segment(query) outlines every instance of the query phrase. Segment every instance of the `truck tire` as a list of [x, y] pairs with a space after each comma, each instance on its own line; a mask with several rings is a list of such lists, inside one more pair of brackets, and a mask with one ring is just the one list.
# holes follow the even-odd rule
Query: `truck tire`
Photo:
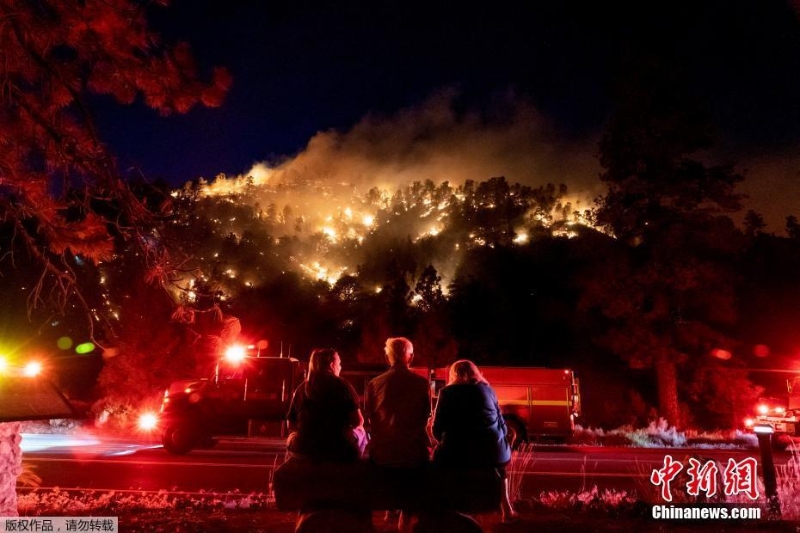
[[512, 449], [513, 450], [517, 450], [525, 442], [527, 442], [528, 438], [527, 431], [524, 424], [519, 419], [512, 417], [507, 417], [505, 421], [507, 429], [507, 438]]
[[200, 433], [196, 425], [192, 423], [184, 421], [180, 421], [169, 424], [165, 429], [162, 435], [162, 442], [165, 449], [170, 453], [176, 455], [183, 455], [189, 453], [199, 443]]
[[792, 443], [792, 439], [789, 435], [785, 434], [777, 434], [772, 436], [771, 443], [773, 449], [779, 451], [783, 451], [787, 450]]

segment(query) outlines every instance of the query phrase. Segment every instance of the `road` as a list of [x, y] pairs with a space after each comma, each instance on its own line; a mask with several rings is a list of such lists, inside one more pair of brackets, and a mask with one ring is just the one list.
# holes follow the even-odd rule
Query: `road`
[[[196, 450], [185, 456], [172, 456], [154, 442], [94, 437], [68, 437], [57, 435], [23, 435], [23, 463], [41, 478], [41, 488], [86, 489], [102, 491], [163, 491], [179, 493], [268, 493], [271, 471], [284, 460], [283, 442], [277, 439], [221, 439], [215, 448]], [[626, 490], [655, 490], [649, 480], [651, 472], [662, 467], [666, 454], [688, 467], [688, 457], [694, 457], [704, 463], [711, 458], [722, 466], [732, 457], [737, 463], [748, 457], [756, 457], [759, 465], [761, 461], [757, 450], [603, 448], [595, 447], [539, 446], [524, 462], [515, 463], [511, 474], [520, 480], [523, 495], [535, 495], [543, 491], [560, 490], [578, 491], [592, 488]], [[779, 469], [791, 456], [785, 452], [776, 452], [775, 462]]]

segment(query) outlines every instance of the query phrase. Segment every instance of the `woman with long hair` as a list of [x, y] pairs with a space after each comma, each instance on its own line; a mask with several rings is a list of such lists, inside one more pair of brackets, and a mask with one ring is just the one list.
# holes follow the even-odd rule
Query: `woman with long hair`
[[494, 391], [473, 362], [465, 359], [454, 362], [450, 367], [448, 384], [440, 391], [433, 419], [432, 432], [438, 443], [434, 453], [434, 464], [452, 468], [488, 467], [496, 469], [503, 481], [503, 493], [501, 497], [501, 512], [503, 521], [512, 521], [517, 515], [510, 501], [508, 481], [505, 468], [511, 459], [511, 450], [507, 438], [506, 425]]
[[291, 433], [287, 442], [287, 448], [291, 455], [312, 459], [331, 461], [354, 461], [360, 458], [366, 444], [366, 436], [363, 426], [364, 419], [360, 410], [358, 397], [351, 384], [338, 376], [342, 367], [340, 355], [333, 349], [314, 349], [310, 356], [307, 378], [295, 390], [287, 417], [287, 424]]

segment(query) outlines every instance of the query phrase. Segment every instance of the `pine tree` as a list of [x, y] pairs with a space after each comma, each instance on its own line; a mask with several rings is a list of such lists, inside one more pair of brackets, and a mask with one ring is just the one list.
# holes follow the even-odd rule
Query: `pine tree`
[[601, 163], [606, 171], [600, 177], [609, 186], [595, 213], [597, 222], [626, 248], [592, 285], [586, 296], [600, 307], [611, 324], [605, 340], [610, 347], [634, 366], [655, 369], [661, 413], [671, 424], [681, 424], [678, 371], [690, 359], [726, 342], [723, 325], [732, 323], [733, 293], [730, 259], [735, 255], [739, 234], [726, 214], [740, 209], [741, 196], [735, 193], [735, 185], [744, 178], [725, 166], [708, 166], [691, 156], [711, 144], [710, 130], [704, 114], [682, 89], [682, 84], [665, 68], [644, 68], [624, 85], [619, 109], [601, 140]]
[[[201, 82], [187, 44], [166, 47], [148, 27], [144, 12], [148, 4], [129, 0], [0, 0], [0, 49], [4, 58], [0, 63], [0, 122], [0, 216], [14, 226], [17, 242], [44, 268], [43, 283], [49, 281], [67, 296], [79, 295], [69, 258], [77, 256], [94, 263], [108, 259], [114, 254], [114, 238], [134, 239], [149, 262], [154, 279], [164, 279], [164, 251], [148, 245], [148, 240], [134, 237], [146, 235], [154, 222], [153, 213], [133, 194], [116, 167], [114, 159], [98, 135], [89, 103], [91, 94], [110, 95], [122, 104], [132, 104], [140, 95], [145, 104], [163, 114], [187, 111], [197, 104], [219, 106], [231, 80], [225, 69], [215, 69], [212, 83]], [[34, 305], [43, 302], [35, 290]]]
[[[76, 259], [97, 263], [113, 257], [116, 240], [129, 240], [140, 248], [140, 255], [148, 261], [151, 279], [162, 281], [169, 273], [165, 249], [152, 245], [153, 213], [137, 198], [124, 181], [111, 154], [98, 136], [89, 104], [89, 94], [108, 94], [121, 103], [130, 104], [140, 95], [146, 104], [161, 113], [186, 112], [198, 103], [219, 106], [231, 80], [226, 71], [217, 68], [210, 84], [200, 81], [187, 44], [166, 47], [148, 27], [145, 16], [146, 3], [129, 0], [0, 0], [0, 201], [0, 218], [11, 227], [15, 251], [24, 250], [44, 271], [31, 292], [31, 306], [43, 304], [48, 284], [62, 295], [55, 301], [63, 308], [72, 297], [83, 303], [89, 316], [89, 307], [78, 286]], [[5, 424], [0, 426], [0, 446], [10, 452], [0, 467], [0, 510], [4, 516], [16, 515], [16, 478], [20, 471], [19, 424]]]

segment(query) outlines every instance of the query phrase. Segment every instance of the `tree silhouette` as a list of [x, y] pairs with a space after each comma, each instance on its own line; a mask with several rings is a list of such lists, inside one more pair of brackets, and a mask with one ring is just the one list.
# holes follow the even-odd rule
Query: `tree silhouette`
[[785, 226], [787, 235], [793, 239], [800, 240], [800, 225], [796, 216], [791, 215], [786, 217]]
[[[87, 96], [91, 93], [109, 95], [124, 104], [130, 104], [141, 94], [146, 104], [163, 114], [188, 111], [194, 104], [219, 105], [231, 80], [224, 70], [216, 70], [212, 84], [200, 83], [187, 45], [165, 47], [147, 25], [144, 12], [148, 4], [129, 0], [0, 0], [0, 86], [0, 218], [13, 229], [12, 251], [23, 250], [43, 271], [30, 290], [29, 306], [34, 307], [55, 303], [62, 313], [75, 299], [85, 308], [89, 333], [94, 336], [93, 306], [79, 289], [81, 274], [75, 265], [111, 260], [116, 243], [126, 240], [139, 248], [139, 255], [149, 266], [148, 278], [161, 282], [168, 273], [168, 254], [156, 243], [152, 231], [155, 220], [150, 210], [129, 190], [95, 127]], [[16, 428], [2, 428], [2, 445], [11, 451], [3, 466], [3, 485], [0, 490], [3, 514], [16, 515], [15, 483], [20, 457], [18, 442], [7, 441]], [[50, 287], [60, 295], [54, 301], [47, 299]]]
[[[50, 284], [63, 294], [62, 307], [71, 296], [83, 301], [69, 257], [78, 256], [95, 263], [112, 257], [115, 237], [136, 241], [143, 258], [148, 261], [153, 279], [162, 280], [168, 260], [165, 251], [151, 246], [145, 237], [155, 221], [152, 214], [127, 186], [95, 127], [88, 97], [91, 93], [111, 96], [122, 104], [131, 104], [140, 94], [146, 104], [162, 114], [189, 111], [196, 103], [219, 106], [230, 82], [227, 72], [217, 68], [212, 84], [200, 82], [187, 44], [168, 47], [148, 28], [145, 16], [147, 4], [128, 0], [37, 0], [29, 2], [2, 0], [0, 4], [0, 45], [4, 57], [0, 65], [0, 115], [3, 125], [0, 135], [0, 215], [14, 226], [17, 246], [25, 249], [44, 269], [41, 281], [33, 292], [32, 305], [42, 304], [43, 285]], [[113, 217], [102, 207], [113, 203]]]
[[711, 139], [705, 116], [684, 91], [673, 71], [653, 66], [641, 69], [624, 85], [619, 99], [621, 104], [601, 141], [601, 163], [606, 171], [600, 177], [609, 187], [596, 212], [597, 222], [625, 245], [625, 251], [603, 273], [606, 279], [592, 285], [586, 296], [595, 302], [612, 322], [605, 342], [634, 365], [655, 368], [661, 413], [673, 424], [680, 424], [678, 370], [689, 358], [705, 354], [712, 348], [728, 342], [722, 325], [732, 323], [733, 296], [731, 259], [741, 241], [732, 223], [724, 214], [739, 209], [741, 197], [734, 192], [735, 185], [744, 178], [723, 166], [707, 166], [689, 156], [710, 144]]
[[432, 368], [440, 367], [455, 361], [457, 353], [457, 344], [452, 332], [452, 328], [447, 301], [443, 294], [441, 286], [441, 279], [433, 265], [428, 265], [423, 271], [414, 288], [414, 297], [412, 297], [415, 325], [414, 341], [415, 347], [415, 364], [419, 366], [425, 365]]

